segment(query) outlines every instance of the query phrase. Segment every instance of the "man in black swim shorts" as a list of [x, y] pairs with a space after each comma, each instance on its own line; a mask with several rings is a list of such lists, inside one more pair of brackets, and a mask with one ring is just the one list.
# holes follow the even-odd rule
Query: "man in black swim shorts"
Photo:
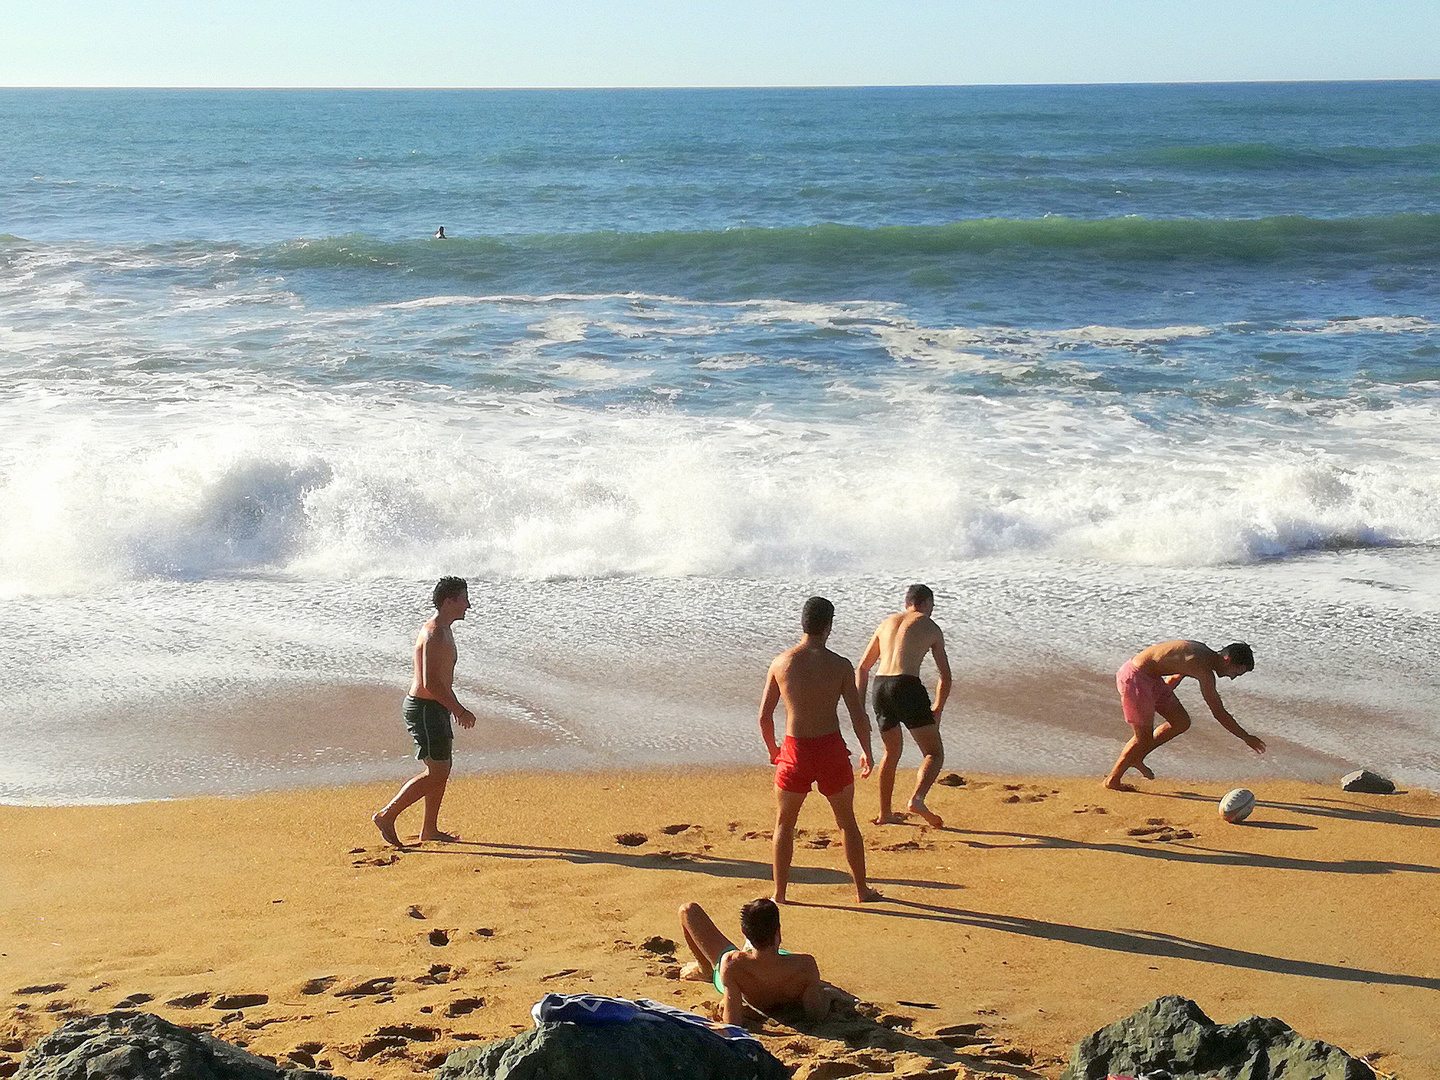
[[[943, 825], [942, 819], [927, 808], [925, 798], [943, 766], [943, 745], [939, 731], [939, 719], [949, 694], [951, 673], [941, 630], [931, 617], [934, 605], [933, 591], [918, 583], [907, 590], [904, 611], [887, 617], [878, 627], [857, 667], [857, 685], [863, 700], [872, 667], [879, 663], [879, 672], [875, 678], [875, 710], [884, 749], [879, 768], [880, 812], [875, 824], [902, 823], [906, 815], [892, 811], [894, 781], [903, 746], [902, 725], [909, 730], [924, 758], [917, 772], [916, 785], [907, 809], [935, 827]], [[918, 673], [927, 652], [933, 656], [939, 677], [934, 708]]]
[[457, 577], [441, 577], [431, 595], [437, 613], [422, 626], [415, 643], [413, 680], [403, 706], [404, 722], [417, 747], [416, 757], [424, 763], [425, 771], [410, 779], [385, 808], [371, 816], [385, 841], [396, 847], [404, 847], [395, 829], [399, 813], [423, 798], [426, 806], [419, 841], [456, 841], [460, 837], [440, 831], [437, 818], [451, 769], [453, 734], [451, 726], [452, 713], [466, 729], [473, 727], [476, 717], [455, 698], [452, 685], [457, 656], [451, 624], [464, 619], [469, 606], [467, 582]]

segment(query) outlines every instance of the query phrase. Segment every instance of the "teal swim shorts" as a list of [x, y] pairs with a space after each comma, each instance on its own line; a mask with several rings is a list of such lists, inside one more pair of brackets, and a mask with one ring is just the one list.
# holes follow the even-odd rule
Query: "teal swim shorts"
[[416, 759], [448, 762], [452, 759], [453, 732], [450, 713], [439, 702], [407, 695], [403, 707], [403, 715], [406, 726], [417, 747]]

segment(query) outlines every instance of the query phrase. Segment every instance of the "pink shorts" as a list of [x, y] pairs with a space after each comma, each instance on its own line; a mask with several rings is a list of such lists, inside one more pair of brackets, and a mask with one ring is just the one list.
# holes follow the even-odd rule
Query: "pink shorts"
[[810, 739], [785, 736], [776, 761], [775, 785], [780, 789], [794, 793], [807, 793], [814, 783], [822, 795], [831, 796], [854, 784], [854, 775], [850, 760], [850, 753], [839, 731]]
[[1178, 699], [1162, 677], [1144, 671], [1127, 662], [1116, 673], [1116, 685], [1121, 697], [1124, 716], [1127, 723], [1138, 729], [1151, 730], [1154, 716], [1159, 705], [1178, 704]]

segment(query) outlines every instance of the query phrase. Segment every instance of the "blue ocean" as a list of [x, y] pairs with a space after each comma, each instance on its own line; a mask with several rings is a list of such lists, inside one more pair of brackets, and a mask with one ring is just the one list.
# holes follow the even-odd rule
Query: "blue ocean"
[[1440, 180], [1440, 82], [766, 90], [424, 91], [0, 90], [0, 721], [0, 801], [92, 803], [402, 777], [414, 766], [399, 715], [412, 641], [437, 575], [467, 576], [475, 609], [459, 630], [458, 688], [481, 722], [457, 741], [458, 771], [765, 763], [753, 719], [767, 660], [797, 638], [799, 603], [818, 591], [838, 604], [833, 647], [854, 657], [912, 579], [933, 585], [958, 684], [945, 720], [949, 769], [1103, 774], [1126, 736], [1111, 679], [1137, 649], [1170, 636], [1253, 644], [1257, 671], [1222, 689], [1236, 717], [1272, 745], [1261, 760], [1217, 727], [1190, 691], [1195, 730], [1154, 757], [1163, 776], [1327, 779], [1361, 765], [1440, 788]]

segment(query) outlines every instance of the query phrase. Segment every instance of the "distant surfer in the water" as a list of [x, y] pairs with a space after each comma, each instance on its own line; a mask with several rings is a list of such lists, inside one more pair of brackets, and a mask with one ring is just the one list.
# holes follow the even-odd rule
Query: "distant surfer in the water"
[[445, 228], [442, 224], [437, 229], [432, 238], [437, 240], [444, 239], [448, 239]]

